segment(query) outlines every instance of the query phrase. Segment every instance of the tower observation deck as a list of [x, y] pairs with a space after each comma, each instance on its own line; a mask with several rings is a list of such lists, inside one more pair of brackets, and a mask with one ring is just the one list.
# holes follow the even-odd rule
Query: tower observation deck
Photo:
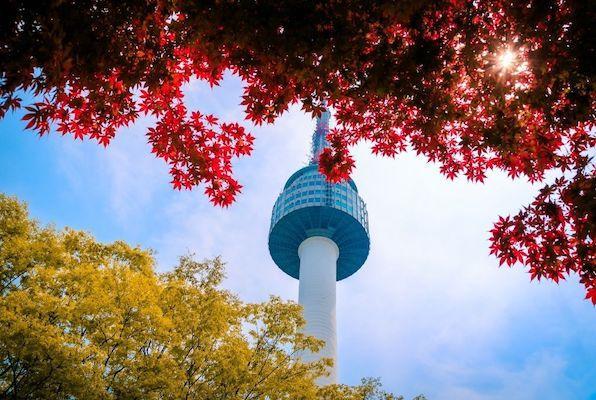
[[363, 265], [369, 253], [370, 243], [366, 205], [359, 195], [357, 187], [352, 179], [339, 183], [329, 183], [318, 170], [319, 155], [327, 145], [326, 136], [329, 130], [330, 113], [326, 110], [318, 119], [312, 140], [312, 150], [309, 165], [300, 169], [290, 176], [273, 207], [269, 237], [269, 251], [276, 265], [286, 273], [299, 280], [299, 303], [303, 306], [306, 325], [303, 332], [325, 341], [325, 346], [316, 354], [303, 354], [303, 360], [310, 361], [325, 357], [333, 359], [335, 365], [329, 371], [329, 376], [318, 381], [321, 385], [337, 383], [336, 286], [336, 282], [352, 275]]

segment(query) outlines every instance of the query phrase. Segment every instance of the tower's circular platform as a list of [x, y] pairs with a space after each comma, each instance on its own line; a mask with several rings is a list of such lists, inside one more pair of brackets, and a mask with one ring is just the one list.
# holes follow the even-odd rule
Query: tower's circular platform
[[324, 176], [318, 172], [318, 165], [312, 164], [294, 173], [288, 180], [273, 209], [269, 239], [269, 249], [274, 262], [287, 274], [298, 279], [300, 261], [298, 255], [298, 247], [306, 238], [314, 236], [324, 236], [334, 241], [339, 248], [339, 257], [337, 263], [337, 280], [345, 279], [357, 271], [364, 263], [369, 253], [370, 243], [368, 228], [368, 216], [365, 203], [359, 196], [355, 183], [351, 180], [336, 184], [327, 182]]

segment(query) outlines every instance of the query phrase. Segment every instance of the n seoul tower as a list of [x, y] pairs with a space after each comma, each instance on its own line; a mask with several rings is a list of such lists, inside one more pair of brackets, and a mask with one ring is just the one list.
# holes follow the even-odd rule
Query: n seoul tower
[[316, 354], [303, 354], [303, 361], [312, 361], [322, 358], [332, 358], [334, 366], [328, 371], [330, 376], [319, 379], [318, 383], [322, 385], [337, 383], [338, 370], [337, 354], [336, 299], [336, 282], [352, 275], [363, 265], [369, 253], [370, 243], [366, 205], [359, 195], [357, 187], [352, 179], [339, 183], [329, 183], [318, 170], [319, 155], [328, 144], [326, 138], [329, 128], [330, 113], [326, 110], [318, 119], [312, 139], [312, 152], [309, 165], [296, 171], [287, 181], [273, 208], [269, 237], [269, 251], [276, 265], [290, 276], [299, 280], [299, 304], [303, 306], [306, 323], [304, 333], [325, 341], [324, 347]]

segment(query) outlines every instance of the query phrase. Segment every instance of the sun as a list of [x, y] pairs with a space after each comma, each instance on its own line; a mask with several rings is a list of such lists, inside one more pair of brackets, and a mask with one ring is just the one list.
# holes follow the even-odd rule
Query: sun
[[501, 70], [507, 70], [511, 69], [514, 65], [517, 57], [515, 52], [509, 49], [507, 49], [502, 52], [497, 58], [498, 64]]

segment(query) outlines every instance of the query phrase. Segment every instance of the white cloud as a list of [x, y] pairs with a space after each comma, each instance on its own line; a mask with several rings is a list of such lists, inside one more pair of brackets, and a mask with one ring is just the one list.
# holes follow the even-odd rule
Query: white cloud
[[[455, 376], [461, 383], [443, 388], [441, 398], [479, 400], [498, 400], [502, 399], [515, 400], [526, 400], [530, 399], [553, 400], [579, 398], [579, 392], [576, 384], [565, 376], [566, 361], [560, 357], [547, 353], [537, 353], [532, 355], [520, 366], [512, 366], [507, 368], [501, 365], [485, 365], [481, 371], [472, 367], [464, 368], [454, 363], [448, 366], [435, 365], [433, 367], [450, 377]], [[481, 385], [473, 382], [481, 381]]]

